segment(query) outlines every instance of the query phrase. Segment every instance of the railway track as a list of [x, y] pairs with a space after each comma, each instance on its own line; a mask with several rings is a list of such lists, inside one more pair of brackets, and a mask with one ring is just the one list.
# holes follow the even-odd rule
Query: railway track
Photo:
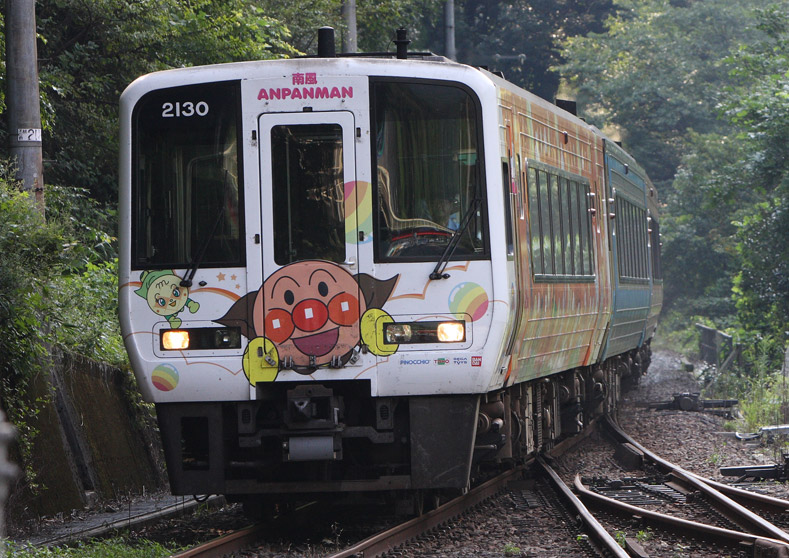
[[[785, 517], [789, 514], [789, 502], [712, 481], [678, 467], [645, 448], [621, 430], [609, 417], [603, 423], [607, 434], [617, 443], [626, 444], [635, 449], [659, 474], [657, 480], [627, 478], [619, 480], [581, 479], [580, 474], [576, 474], [573, 485], [577, 496], [593, 509], [610, 532], [614, 532], [620, 542], [624, 543], [625, 533], [637, 531], [647, 539], [654, 537], [662, 538], [661, 544], [627, 544], [631, 556], [718, 556], [721, 551], [733, 556], [789, 556], [789, 535], [782, 527], [786, 525]], [[671, 549], [665, 554], [652, 550], [662, 545]]]
[[[284, 549], [275, 542], [288, 527], [298, 534], [287, 541], [286, 555], [345, 557], [398, 556], [502, 556], [652, 556], [716, 556], [720, 555], [774, 557], [789, 556], [789, 536], [783, 528], [789, 524], [789, 502], [708, 480], [677, 467], [640, 445], [609, 420], [602, 420], [600, 430], [616, 443], [632, 445], [650, 465], [648, 469], [656, 472], [654, 481], [633, 478], [617, 482], [614, 490], [577, 476], [565, 485], [550, 466], [592, 433], [591, 427], [577, 437], [556, 446], [547, 459], [538, 458], [528, 466], [510, 470], [430, 512], [387, 529], [373, 527], [386, 522], [380, 518], [351, 534], [350, 529], [357, 521], [323, 506], [307, 506], [288, 515], [226, 535], [178, 554], [177, 558], [235, 556], [281, 556]], [[332, 544], [320, 545], [321, 529], [309, 530], [335, 514], [344, 531]], [[477, 530], [477, 548], [488, 547], [488, 552], [456, 551], [467, 530]], [[673, 499], [678, 508], [694, 508], [692, 520], [665, 512]], [[658, 540], [670, 541], [663, 545], [682, 550], [663, 555], [653, 550]], [[634, 533], [645, 534], [654, 539], [640, 544]], [[549, 527], [558, 532], [563, 524], [565, 533], [546, 535]], [[664, 499], [657, 510], [654, 499]], [[590, 445], [600, 446], [595, 437]], [[379, 508], [366, 519], [383, 511]], [[564, 469], [565, 482], [571, 478]], [[500, 517], [491, 525], [492, 516]]]
[[[465, 528], [457, 525], [460, 516], [468, 516], [471, 523], [481, 523], [493, 513], [523, 514], [524, 518], [515, 521], [526, 535], [536, 538], [545, 535], [548, 524], [564, 533], [560, 536], [568, 553], [550, 555], [624, 558], [629, 555], [598, 522], [544, 460], [539, 458], [528, 466], [511, 469], [431, 511], [373, 535], [327, 556], [331, 558], [342, 558], [382, 556], [404, 556], [435, 555], [424, 541], [430, 539], [438, 539], [438, 546], [445, 555], [454, 555], [447, 543], [441, 541], [451, 537], [454, 530]], [[251, 556], [255, 554], [256, 538], [271, 532], [258, 527], [254, 527], [235, 534], [226, 536], [179, 554], [177, 558], [216, 557], [243, 550]], [[514, 555], [542, 555], [521, 553], [515, 545], [510, 545]], [[528, 520], [536, 514], [542, 514], [549, 519]], [[487, 506], [487, 510], [479, 510], [480, 506]], [[260, 556], [267, 555], [261, 548]], [[571, 446], [567, 443], [560, 451]]]

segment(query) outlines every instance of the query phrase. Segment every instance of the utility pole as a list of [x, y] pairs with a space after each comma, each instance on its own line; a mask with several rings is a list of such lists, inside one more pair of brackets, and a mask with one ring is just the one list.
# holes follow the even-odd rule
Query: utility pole
[[356, 3], [356, 0], [343, 0], [342, 9], [342, 15], [346, 28], [346, 32], [343, 36], [342, 53], [354, 53], [358, 52], [357, 39]]
[[444, 6], [445, 36], [445, 56], [452, 60], [456, 60], [455, 33], [454, 6], [454, 0], [446, 0]]
[[17, 166], [17, 179], [22, 182], [24, 190], [32, 194], [41, 212], [44, 212], [41, 122], [36, 37], [35, 0], [6, 0], [5, 29], [6, 48], [7, 100], [9, 146], [10, 156]]

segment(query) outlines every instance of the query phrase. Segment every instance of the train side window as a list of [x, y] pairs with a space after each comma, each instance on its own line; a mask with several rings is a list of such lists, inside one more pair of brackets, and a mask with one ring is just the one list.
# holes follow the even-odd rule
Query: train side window
[[651, 251], [652, 273], [653, 279], [660, 280], [662, 279], [661, 259], [660, 248], [660, 235], [659, 222], [653, 215], [650, 227], [650, 245]]
[[529, 212], [529, 226], [532, 268], [536, 280], [551, 281], [590, 281], [594, 279], [592, 221], [590, 209], [590, 187], [587, 182], [573, 179], [561, 171], [544, 170], [537, 164], [529, 163], [527, 185]]
[[570, 217], [569, 219], [570, 225], [570, 235], [569, 242], [571, 254], [571, 264], [574, 275], [583, 275], [583, 269], [581, 251], [582, 253], [582, 246], [580, 240], [580, 231], [582, 223], [579, 217], [579, 207], [578, 203], [580, 184], [575, 181], [570, 181], [568, 191], [568, 205]]
[[620, 280], [642, 282], [648, 279], [647, 248], [647, 229], [646, 210], [637, 206], [627, 198], [617, 195], [616, 199], [617, 239], [617, 257]]
[[513, 232], [513, 221], [512, 216], [513, 212], [511, 186], [512, 182], [509, 166], [506, 161], [502, 161], [502, 171], [503, 189], [505, 205], [505, 222], [507, 250], [508, 257], [514, 255]]
[[583, 191], [582, 201], [584, 225], [583, 228], [585, 239], [584, 248], [584, 266], [585, 274], [592, 276], [595, 274], [594, 260], [593, 235], [593, 229], [591, 215], [592, 203], [591, 190], [589, 185], [585, 183]]
[[540, 227], [540, 204], [538, 192], [537, 173], [536, 169], [531, 166], [528, 170], [527, 188], [528, 192], [529, 220], [531, 245], [531, 256], [532, 266], [535, 274], [539, 275], [544, 272], [543, 259], [543, 251], [542, 246], [543, 240]]
[[549, 275], [554, 275], [553, 254], [553, 241], [551, 223], [551, 216], [550, 195], [548, 175], [545, 171], [540, 170], [538, 173], [538, 195], [540, 202], [540, 230], [542, 238], [543, 258], [543, 273]]

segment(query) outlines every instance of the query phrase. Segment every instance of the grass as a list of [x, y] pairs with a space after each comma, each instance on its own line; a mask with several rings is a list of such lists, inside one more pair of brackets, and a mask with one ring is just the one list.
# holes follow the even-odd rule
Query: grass
[[183, 549], [173, 546], [166, 546], [150, 541], [138, 541], [130, 542], [122, 538], [114, 538], [103, 540], [93, 540], [79, 543], [73, 546], [43, 547], [34, 547], [18, 545], [12, 542], [6, 542], [6, 557], [11, 558], [161, 558], [165, 558]]

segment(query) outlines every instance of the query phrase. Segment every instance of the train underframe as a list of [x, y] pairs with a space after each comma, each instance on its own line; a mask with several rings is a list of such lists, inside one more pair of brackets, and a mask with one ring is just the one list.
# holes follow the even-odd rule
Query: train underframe
[[577, 433], [596, 416], [615, 411], [621, 389], [637, 384], [650, 362], [650, 345], [609, 359], [602, 364], [575, 369], [485, 394], [370, 398], [369, 384], [363, 381], [258, 384], [256, 400], [247, 402], [158, 404], [157, 412], [173, 494], [224, 494], [230, 501], [258, 502], [362, 492], [425, 496], [463, 492], [483, 472], [510, 465], [551, 447], [560, 440]]

